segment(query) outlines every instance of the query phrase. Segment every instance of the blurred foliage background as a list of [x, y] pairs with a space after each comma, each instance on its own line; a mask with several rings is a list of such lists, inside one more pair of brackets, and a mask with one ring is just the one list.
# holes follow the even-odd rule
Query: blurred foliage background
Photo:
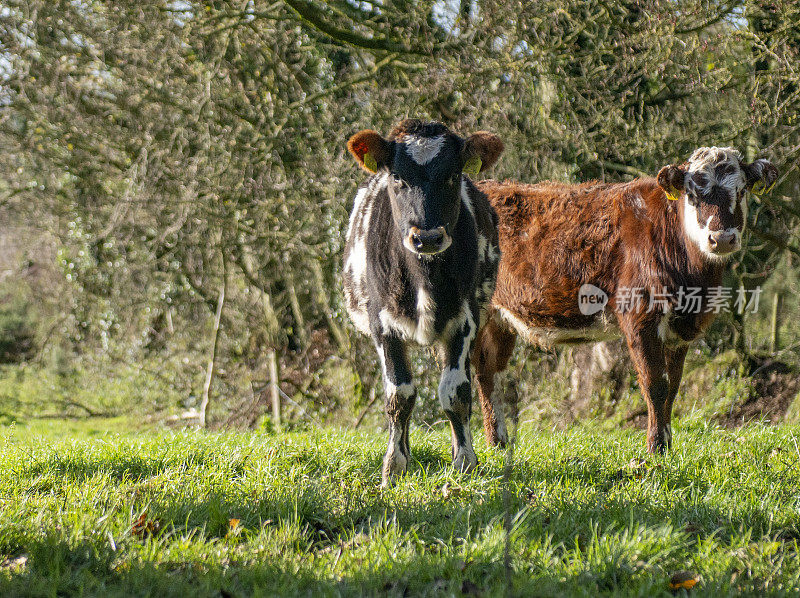
[[[678, 409], [734, 423], [748, 417], [795, 418], [800, 321], [797, 277], [800, 174], [800, 6], [791, 0], [465, 1], [238, 0], [190, 1], [10, 0], [0, 6], [0, 418], [123, 415], [168, 422], [195, 422], [206, 397], [209, 426], [270, 426], [270, 365], [278, 366], [284, 425], [325, 422], [343, 425], [382, 425], [380, 376], [370, 341], [357, 335], [343, 311], [340, 282], [343, 235], [356, 186], [364, 176], [345, 152], [346, 139], [361, 128], [387, 130], [402, 117], [440, 120], [462, 135], [484, 128], [502, 136], [507, 148], [491, 176], [536, 181], [628, 180], [685, 159], [700, 145], [735, 145], [749, 158], [768, 157], [781, 169], [779, 183], [769, 196], [752, 197], [746, 247], [733, 261], [726, 283], [735, 288], [764, 288], [757, 314], [724, 314], [691, 355]], [[524, 419], [559, 425], [591, 416], [614, 425], [638, 422], [644, 410], [620, 345], [551, 352], [518, 346], [513, 368]], [[442, 418], [434, 394], [438, 372], [426, 350], [414, 357], [422, 393], [416, 419], [430, 424]], [[598, 366], [598, 350], [611, 357], [612, 367]]]

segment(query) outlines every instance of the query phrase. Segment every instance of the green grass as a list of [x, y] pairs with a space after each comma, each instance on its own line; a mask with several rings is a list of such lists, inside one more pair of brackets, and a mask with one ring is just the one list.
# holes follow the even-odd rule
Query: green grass
[[[412, 433], [413, 463], [409, 473], [392, 490], [379, 489], [384, 435], [331, 429], [283, 434], [167, 432], [91, 434], [92, 429], [72, 431], [78, 438], [55, 435], [45, 427], [6, 427], [0, 435], [0, 596], [275, 596], [451, 595], [588, 596], [609, 595], [670, 596], [669, 576], [684, 569], [701, 576], [691, 595], [796, 595], [800, 588], [798, 541], [800, 534], [800, 428], [753, 425], [733, 432], [686, 421], [675, 430], [676, 448], [668, 457], [645, 457], [643, 434], [633, 431], [599, 432], [589, 424], [563, 432], [521, 431], [510, 482], [503, 482], [505, 454], [476, 441], [481, 466], [471, 475], [456, 474], [449, 466], [448, 432]], [[510, 516], [510, 579], [504, 566], [504, 500]]]

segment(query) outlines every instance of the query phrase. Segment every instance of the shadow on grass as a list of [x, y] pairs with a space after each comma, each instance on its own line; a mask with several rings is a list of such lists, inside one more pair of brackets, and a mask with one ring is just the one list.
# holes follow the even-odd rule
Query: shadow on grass
[[[676, 544], [688, 547], [712, 536], [723, 543], [740, 530], [749, 529], [754, 539], [774, 532], [797, 538], [797, 528], [776, 529], [768, 513], [750, 510], [723, 510], [696, 500], [683, 502], [626, 489], [635, 486], [636, 477], [610, 470], [601, 457], [583, 456], [541, 465], [518, 458], [512, 475], [513, 487], [540, 486], [551, 488], [573, 485], [587, 489], [577, 498], [567, 492], [564, 497], [539, 501], [534, 490], [503, 496], [502, 485], [492, 484], [488, 491], [458, 476], [450, 494], [428, 484], [429, 495], [416, 494], [401, 481], [397, 489], [385, 492], [377, 488], [377, 476], [348, 480], [347, 473], [337, 474], [311, 450], [302, 449], [282, 465], [287, 468], [302, 467], [308, 474], [302, 485], [286, 484], [274, 487], [236, 489], [223, 483], [210, 484], [199, 497], [174, 496], [158, 492], [136, 499], [160, 525], [154, 539], [168, 545], [173, 536], [189, 535], [223, 543], [232, 517], [239, 519], [244, 529], [269, 535], [284, 525], [298, 529], [301, 540], [293, 549], [300, 561], [289, 567], [277, 558], [257, 559], [258, 550], [242, 551], [240, 563], [208, 564], [199, 559], [187, 562], [159, 562], [138, 558], [123, 561], [105, 540], [67, 542], [60, 536], [31, 539], [18, 549], [29, 558], [23, 570], [0, 576], [0, 595], [142, 595], [176, 596], [197, 595], [388, 595], [459, 593], [468, 581], [482, 591], [494, 593], [506, 586], [501, 552], [479, 556], [467, 566], [456, 561], [461, 538], [475, 538], [500, 528], [507, 498], [511, 513], [524, 513], [515, 528], [515, 542], [521, 546], [548, 538], [562, 560], [581, 559], [593, 537], [607, 533], [636, 535], [641, 529], [670, 529]], [[662, 571], [628, 569], [600, 562], [568, 575], [518, 563], [513, 583], [518, 594], [548, 596], [633, 590], [640, 595], [667, 595]], [[207, 449], [159, 458], [122, 455], [100, 458], [51, 456], [24, 469], [24, 475], [44, 480], [65, 479], [80, 483], [102, 473], [119, 482], [144, 481], [177, 465], [218, 466], [220, 457]], [[427, 549], [396, 561], [365, 560], [362, 567], [342, 573], [312, 566], [316, 557], [347, 548], [360, 533], [369, 538], [378, 537], [390, 527], [436, 548], [445, 539], [450, 545], [445, 554]], [[433, 476], [451, 467], [445, 451], [427, 444], [414, 447], [414, 475]], [[708, 490], [708, 481], [681, 470], [669, 476], [667, 485], [674, 491], [692, 488], [699, 497]], [[378, 473], [382, 452], [363, 454], [350, 470]], [[489, 481], [503, 476], [502, 458], [483, 463], [474, 475]], [[704, 581], [710, 595], [727, 593], [730, 575]], [[226, 467], [224, 471], [247, 477], [244, 458]]]
[[[27, 562], [19, 571], [0, 576], [0, 596], [153, 596], [164, 597], [313, 596], [435, 596], [450, 595], [589, 596], [610, 595], [671, 596], [665, 572], [661, 568], [612, 562], [576, 568], [566, 573], [516, 558], [509, 583], [501, 554], [479, 556], [465, 563], [453, 555], [444, 556], [431, 552], [418, 552], [408, 556], [380, 562], [367, 560], [359, 570], [334, 575], [328, 567], [315, 567], [313, 559], [301, 554], [300, 563], [288, 564], [279, 557], [270, 556], [211, 564], [201, 559], [151, 561], [139, 559], [124, 561], [107, 545], [100, 547], [85, 541], [69, 543], [55, 538], [44, 538], [27, 546]], [[758, 588], [742, 579], [737, 587], [731, 587], [729, 575], [724, 575], [719, 579], [705, 579], [692, 595], [724, 596], [741, 595], [742, 590], [753, 595], [792, 595], [783, 588]], [[575, 557], [562, 551], [561, 559], [566, 562]]]
[[45, 480], [61, 485], [65, 482], [82, 483], [98, 475], [106, 475], [116, 482], [138, 482], [161, 474], [177, 466], [190, 467], [204, 467], [214, 462], [219, 458], [209, 451], [191, 451], [178, 456], [172, 455], [164, 458], [144, 457], [133, 454], [129, 454], [98, 457], [79, 455], [67, 455], [55, 454], [24, 468], [18, 474], [40, 479], [29, 491], [49, 491], [52, 485]]

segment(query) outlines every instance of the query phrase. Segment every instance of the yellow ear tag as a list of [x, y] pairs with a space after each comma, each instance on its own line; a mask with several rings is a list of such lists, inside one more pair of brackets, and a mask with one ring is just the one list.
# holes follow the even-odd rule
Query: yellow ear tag
[[668, 192], [665, 192], [667, 199], [673, 201], [678, 201], [679, 199], [678, 195], [675, 194], [667, 191]]
[[777, 181], [772, 184], [768, 189], [763, 181], [759, 180], [753, 185], [752, 189], [752, 193], [759, 195], [766, 194], [770, 192], [774, 187]]
[[462, 169], [463, 172], [467, 174], [472, 178], [476, 178], [480, 170], [482, 163], [481, 159], [477, 156], [472, 156], [467, 160]]
[[377, 172], [378, 166], [376, 161], [374, 157], [368, 152], [366, 152], [363, 157], [363, 161], [365, 166], [369, 171], [373, 172]]

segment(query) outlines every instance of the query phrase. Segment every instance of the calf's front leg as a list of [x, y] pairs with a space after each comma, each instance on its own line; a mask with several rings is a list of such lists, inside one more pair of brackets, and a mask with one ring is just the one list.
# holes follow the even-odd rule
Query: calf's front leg
[[[658, 334], [657, 321], [637, 321], [633, 318], [638, 314], [629, 314], [628, 318], [623, 318], [620, 323], [625, 336], [633, 363], [635, 367], [641, 392], [647, 404], [648, 411], [647, 450], [651, 453], [663, 453], [669, 449], [671, 442], [670, 419], [671, 412], [670, 385], [666, 370], [666, 359], [664, 345]], [[669, 415], [667, 408], [669, 402]]]
[[391, 484], [393, 478], [405, 472], [410, 460], [409, 431], [409, 421], [417, 398], [409, 367], [404, 343], [398, 338], [391, 336], [379, 336], [375, 342], [382, 368], [385, 394], [385, 410], [389, 423], [389, 439], [387, 451], [384, 457], [382, 472], [382, 487]]
[[470, 356], [476, 332], [474, 312], [465, 306], [463, 314], [464, 323], [457, 326], [448, 339], [442, 342], [441, 348], [443, 368], [438, 389], [439, 400], [451, 424], [452, 451], [454, 468], [466, 472], [471, 471], [478, 463], [473, 447], [470, 426], [472, 402], [472, 394], [470, 374]]
[[685, 359], [688, 347], [685, 343], [674, 347], [665, 347], [665, 353], [666, 367], [669, 385], [667, 399], [664, 406], [664, 419], [666, 423], [667, 450], [671, 448], [672, 440], [671, 420], [673, 404], [679, 389], [683, 371]]

